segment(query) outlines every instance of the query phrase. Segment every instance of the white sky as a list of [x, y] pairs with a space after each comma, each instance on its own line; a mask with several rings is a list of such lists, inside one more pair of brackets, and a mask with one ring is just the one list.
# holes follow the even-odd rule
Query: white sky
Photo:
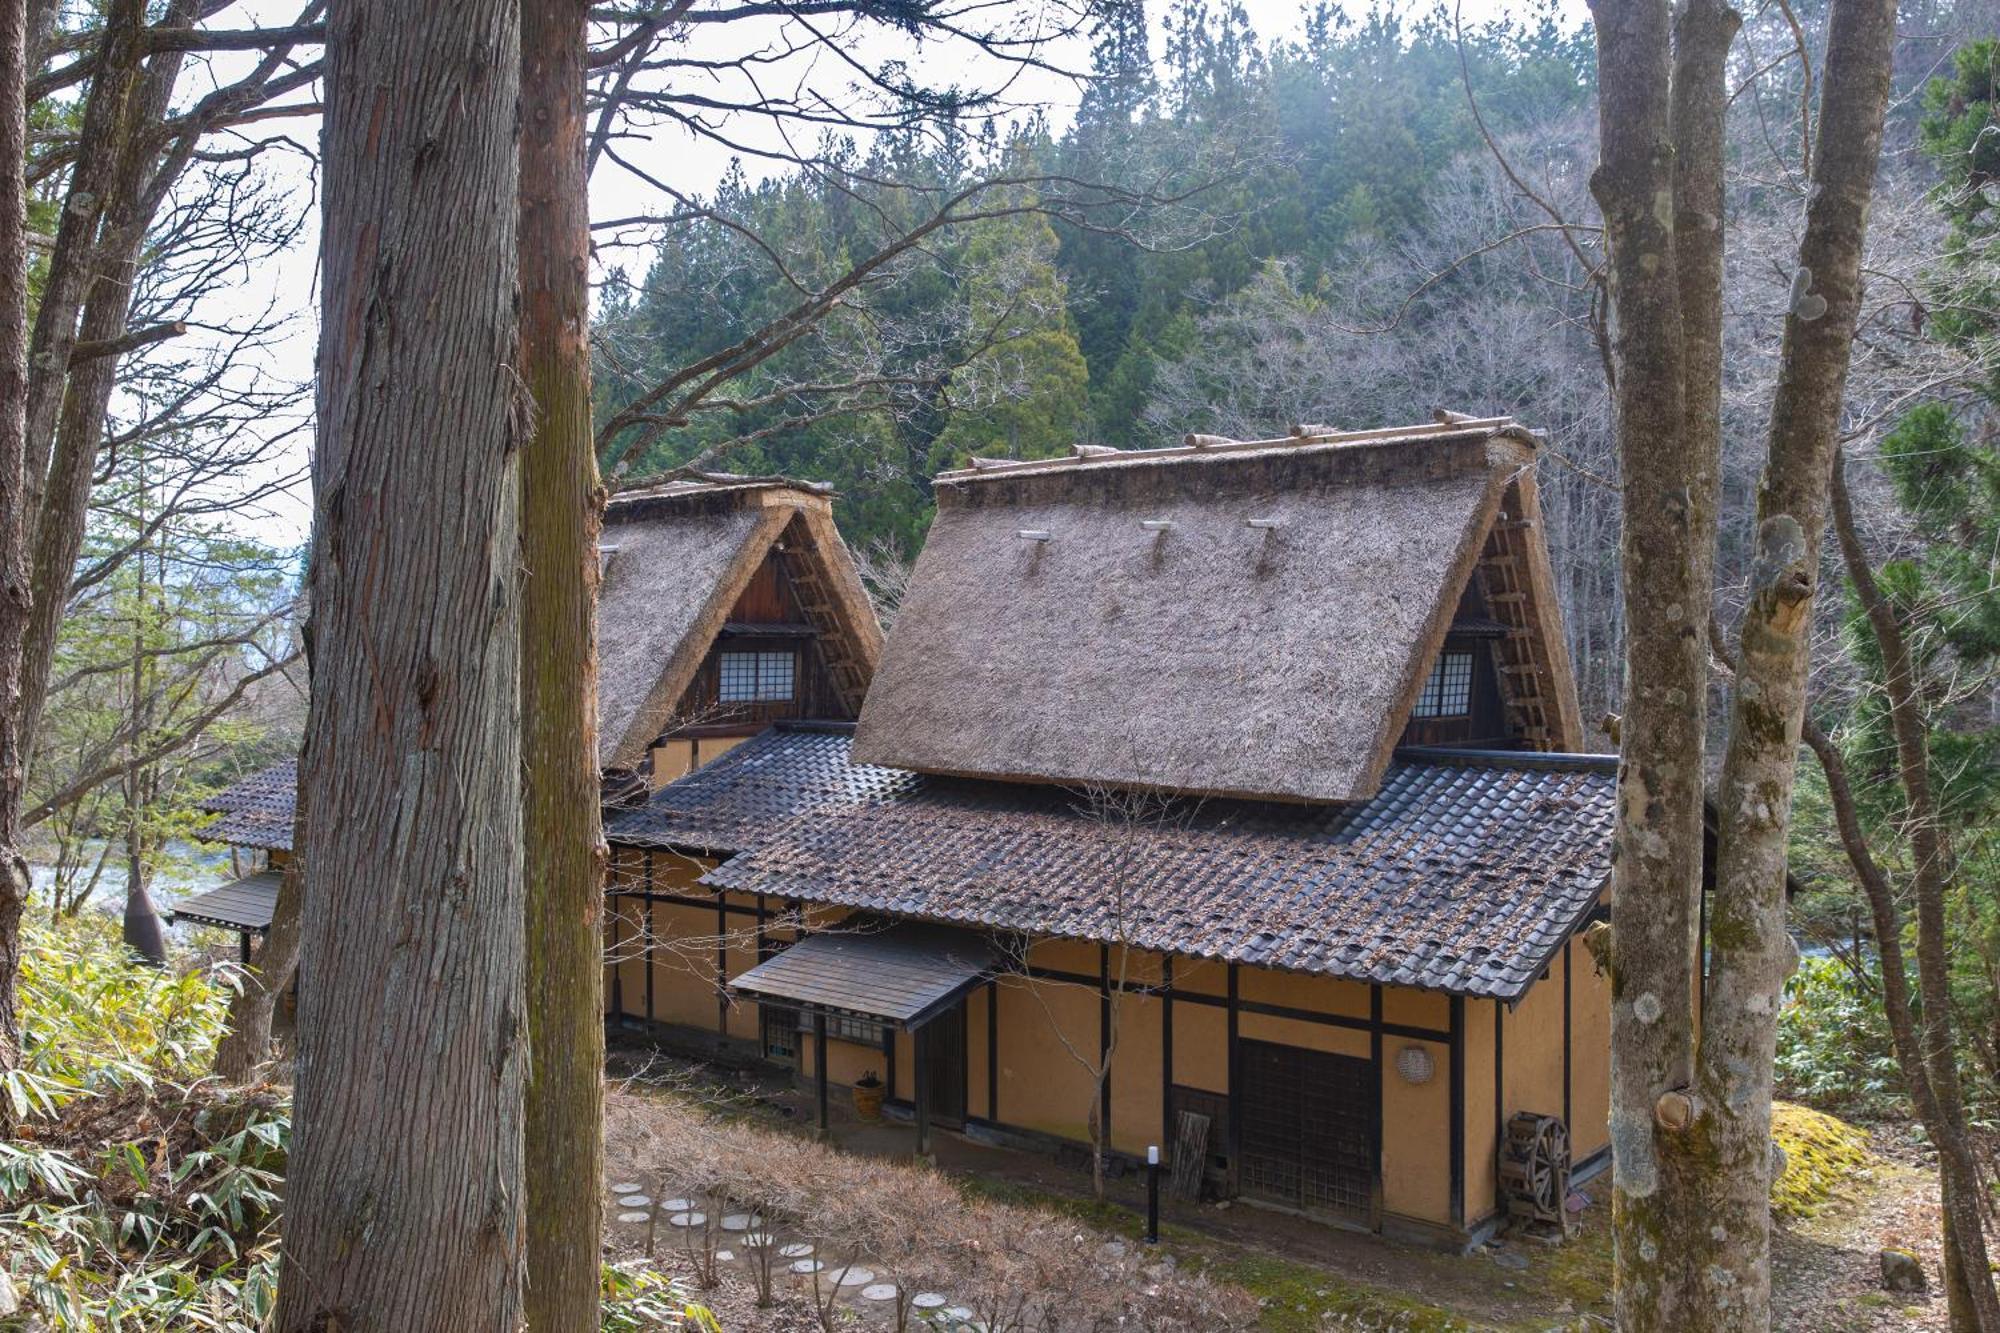
[[[274, 306], [292, 316], [287, 333], [265, 344], [263, 361], [270, 374], [302, 382], [311, 376], [317, 330], [317, 217], [290, 251], [246, 271], [214, 318], [257, 314]], [[623, 141], [617, 148], [639, 168], [695, 195], [711, 194], [730, 168], [730, 150], [675, 127], [653, 130], [645, 142]], [[655, 189], [607, 160], [600, 165], [592, 183], [592, 215], [601, 219], [668, 211], [672, 204]], [[956, 53], [930, 49], [920, 53], [899, 38], [874, 37], [862, 48], [867, 60], [906, 59], [921, 63], [918, 75], [928, 83], [990, 84], [993, 75]], [[303, 543], [310, 524], [310, 501], [303, 483], [291, 495], [241, 515], [247, 533], [287, 548]], [[1009, 87], [1011, 101], [1042, 106], [1059, 129], [1073, 116], [1078, 93], [1074, 84], [1053, 74], [1031, 73]], [[812, 65], [798, 58], [764, 69], [763, 86], [770, 92], [809, 82], [832, 92], [844, 90], [854, 74], [823, 53]], [[1242, 0], [1259, 37], [1266, 45], [1302, 34], [1305, 6], [1280, 0]], [[210, 71], [191, 66], [185, 85], [189, 100], [240, 73], [246, 57], [217, 57]], [[289, 0], [250, 0], [240, 25], [283, 23], [296, 11]], [[1463, 21], [1477, 24], [1524, 6], [1506, 0], [1464, 0]], [[775, 147], [772, 130], [760, 119], [744, 118], [748, 123], [726, 126], [727, 134], [755, 147]], [[268, 133], [287, 133], [309, 145], [319, 129], [315, 120], [274, 123]], [[728, 34], [730, 52], [740, 52], [749, 40], [777, 40], [779, 27], [747, 39], [743, 24], [735, 23]], [[1075, 68], [1087, 68], [1087, 43], [1054, 58]], [[1561, 12], [1573, 23], [1588, 17], [1583, 0], [1561, 0]], [[1151, 0], [1156, 58], [1165, 48], [1159, 23], [1165, 4]], [[310, 196], [312, 179], [303, 165], [289, 170], [302, 199]], [[600, 257], [642, 270], [644, 256], [627, 250]], [[306, 446], [302, 435], [283, 466], [299, 469]], [[744, 168], [755, 179], [773, 168], [751, 157]], [[1405, 2], [1393, 7], [1407, 16], [1419, 15], [1429, 6]], [[955, 61], [955, 67], [938, 68], [942, 59]], [[1031, 22], [1036, 9], [1023, 7]]]

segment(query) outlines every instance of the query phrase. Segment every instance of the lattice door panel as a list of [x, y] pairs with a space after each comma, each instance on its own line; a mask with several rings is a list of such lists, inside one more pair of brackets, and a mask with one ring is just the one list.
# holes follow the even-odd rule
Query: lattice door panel
[[1261, 1042], [1240, 1042], [1241, 1098], [1241, 1190], [1253, 1197], [1373, 1225], [1379, 1083], [1371, 1061]]

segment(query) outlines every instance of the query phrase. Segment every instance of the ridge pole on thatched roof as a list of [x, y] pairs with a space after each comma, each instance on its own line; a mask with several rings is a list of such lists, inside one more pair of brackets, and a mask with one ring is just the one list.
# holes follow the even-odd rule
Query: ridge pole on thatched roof
[[1184, 447], [1199, 449], [1238, 444], [1242, 442], [1230, 437], [1212, 434], [1188, 433], [1183, 438]]

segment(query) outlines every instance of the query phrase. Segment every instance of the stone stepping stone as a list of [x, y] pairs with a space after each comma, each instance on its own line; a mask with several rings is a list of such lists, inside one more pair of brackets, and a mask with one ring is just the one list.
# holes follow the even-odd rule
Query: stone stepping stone
[[613, 1183], [609, 1190], [616, 1195], [623, 1195], [641, 1192], [644, 1188], [643, 1184], [637, 1182]]
[[706, 1220], [706, 1215], [700, 1212], [692, 1212], [684, 1211], [672, 1214], [668, 1219], [670, 1225], [680, 1228], [689, 1228], [698, 1227], [704, 1224]]
[[836, 1285], [844, 1287], [851, 1286], [865, 1286], [874, 1283], [875, 1275], [870, 1269], [849, 1267], [839, 1270], [835, 1275]]
[[620, 1195], [617, 1200], [621, 1207], [630, 1208], [643, 1208], [652, 1204], [650, 1198], [642, 1193]]
[[811, 1256], [814, 1251], [814, 1246], [808, 1243], [793, 1243], [780, 1247], [779, 1256], [788, 1259], [797, 1259]]
[[762, 1225], [762, 1219], [750, 1214], [731, 1214], [723, 1217], [721, 1223], [723, 1230], [731, 1232], [747, 1232], [753, 1227]]
[[618, 1221], [622, 1223], [643, 1223], [649, 1220], [650, 1214], [643, 1211], [626, 1211], [618, 1214]]
[[680, 1212], [693, 1210], [695, 1206], [693, 1200], [683, 1199], [670, 1199], [661, 1202], [659, 1206], [664, 1210], [670, 1212]]
[[961, 1323], [970, 1322], [974, 1317], [974, 1312], [971, 1308], [962, 1306], [954, 1306], [949, 1308], [944, 1312], [947, 1318]]
[[879, 1283], [864, 1287], [860, 1294], [862, 1299], [873, 1302], [889, 1302], [896, 1297], [898, 1289], [893, 1283]]
[[715, 1259], [721, 1262], [729, 1262], [734, 1260], [736, 1256], [731, 1250], [725, 1249], [716, 1250]]
[[808, 1258], [798, 1260], [790, 1264], [790, 1271], [796, 1274], [805, 1275], [815, 1274], [823, 1270], [824, 1266], [820, 1261]]
[[947, 1304], [946, 1298], [941, 1294], [927, 1292], [916, 1295], [912, 1301], [912, 1305], [915, 1309], [927, 1311], [940, 1309]]

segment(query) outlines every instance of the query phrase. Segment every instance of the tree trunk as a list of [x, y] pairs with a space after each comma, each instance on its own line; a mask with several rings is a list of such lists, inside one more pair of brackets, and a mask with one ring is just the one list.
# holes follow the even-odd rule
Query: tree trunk
[[1627, 1331], [1687, 1329], [1692, 1318], [1687, 1276], [1679, 1261], [1688, 1187], [1673, 1144], [1656, 1139], [1655, 1107], [1662, 1095], [1692, 1082], [1697, 905], [1701, 888], [1707, 565], [1689, 550], [1689, 529], [1705, 499], [1702, 460], [1680, 439], [1686, 412], [1681, 297], [1674, 260], [1674, 174], [1668, 7], [1657, 0], [1594, 0], [1599, 59], [1601, 163], [1591, 181], [1605, 219], [1615, 313], [1616, 433], [1621, 452], [1626, 680], [1613, 885], [1610, 972], [1613, 990], [1611, 1136], [1615, 1163], [1613, 1213], [1618, 1321]]
[[[55, 374], [50, 392], [59, 402], [52, 455], [35, 522], [32, 607], [23, 654], [20, 713], [25, 746], [32, 747], [45, 701], [63, 613], [85, 533], [90, 491], [120, 358], [105, 355], [84, 361], [66, 374]], [[146, 61], [100, 152], [111, 160], [103, 185], [101, 233], [80, 256], [81, 290], [88, 293], [74, 341], [113, 341], [126, 332], [145, 237], [159, 201], [146, 189], [160, 153], [155, 131], [169, 109], [184, 55], [165, 51]], [[195, 0], [172, 0], [161, 27], [185, 28], [196, 9]], [[30, 384], [29, 437], [31, 451], [36, 439], [37, 385]], [[49, 335], [67, 363], [66, 324]], [[39, 335], [35, 355], [55, 357], [43, 351]]]
[[1688, 1216], [1690, 1262], [1702, 1285], [1711, 1327], [1751, 1329], [1769, 1327], [1770, 1108], [1778, 1010], [1796, 951], [1784, 927], [1786, 853], [1809, 660], [1810, 629], [1827, 495], [1860, 301], [1862, 251], [1889, 90], [1895, 22], [1894, 0], [1835, 0], [1831, 6], [1812, 188], [1771, 412], [1767, 462], [1759, 496], [1759, 556], [1744, 628], [1720, 795], [1716, 885], [1711, 916], [1712, 997], [1701, 1041], [1698, 1100], [1706, 1113], [1688, 1133], [1702, 1155], [1707, 1176], [1699, 1213]]
[[1702, 964], [1690, 928], [1702, 863], [1701, 790], [1720, 360], [1721, 129], [1726, 108], [1724, 64], [1738, 18], [1716, 0], [1689, 0], [1676, 28], [1670, 81], [1667, 7], [1656, 0], [1596, 0], [1602, 159], [1592, 183], [1604, 214], [1617, 323], [1617, 430], [1623, 471], [1627, 689], [1612, 929], [1614, 1220], [1619, 1325], [1627, 1329], [1749, 1329], [1769, 1326], [1769, 1122], [1776, 1011], [1793, 952], [1784, 929], [1784, 870], [1824, 498], [1859, 302], [1860, 252], [1887, 91], [1894, 12], [1888, 0], [1834, 0], [1812, 190], [1772, 410], [1752, 604], [1746, 619], [1722, 784], [1707, 1004], [1696, 1049], [1693, 995]]
[[599, 1308], [603, 1171], [602, 1095], [604, 1051], [602, 897], [605, 851], [600, 834], [594, 617], [601, 505], [592, 435], [588, 302], [589, 233], [584, 159], [587, 16], [585, 0], [525, 0], [522, 12], [523, 133], [520, 152], [521, 369], [536, 411], [522, 454], [522, 786], [531, 1068], [525, 1109], [529, 1277], [526, 1308], [529, 1329], [554, 1333], [595, 1326]]
[[1869, 898], [1884, 976], [1884, 995], [1905, 1083], [1939, 1154], [1948, 1262], [1945, 1275], [1954, 1329], [2000, 1330], [2000, 1293], [1995, 1292], [1983, 1229], [1981, 1172], [1968, 1133], [1956, 1061], [1949, 979], [1947, 910], [1956, 893], [1957, 863], [1937, 806], [1929, 774], [1928, 729], [1909, 646], [1894, 607], [1880, 589], [1855, 523], [1844, 477], [1837, 465], [1831, 478], [1834, 529], [1849, 578], [1879, 650], [1905, 808], [1903, 833], [1910, 847], [1918, 923], [1917, 951], [1921, 1022], [1912, 1021], [1901, 942], [1901, 924], [1893, 898], [1862, 837], [1842, 770], [1838, 786], [1832, 781], [1839, 762], [1829, 746], [1814, 745], [1828, 774], [1843, 840]]
[[[26, 15], [24, 0], [0, 0], [0, 1077], [18, 1069], [21, 1053], [16, 994], [20, 957], [19, 930], [30, 886], [27, 863], [20, 847], [20, 824], [25, 778], [25, 759], [19, 722], [20, 657], [31, 603], [26, 545], [25, 424], [27, 313], [24, 174], [26, 147], [25, 69]], [[14, 1129], [11, 1099], [0, 1096], [0, 1136]]]
[[336, 0], [328, 13], [322, 314], [315, 491], [313, 700], [302, 781], [314, 822], [305, 850], [298, 1072], [277, 1327], [285, 1333], [384, 1333], [414, 1329], [510, 1330], [520, 1325], [523, 1259], [524, 913], [521, 866], [518, 455], [523, 410], [517, 374], [517, 123], [520, 64], [519, 0], [466, 0], [447, 7]]
[[[213, 1071], [222, 1079], [239, 1085], [251, 1082], [271, 1058], [274, 1011], [297, 971], [302, 923], [304, 853], [308, 840], [308, 793], [302, 784], [295, 797], [291, 854], [284, 867], [270, 925], [237, 994], [231, 1000], [228, 1029], [217, 1045]], [[307, 767], [302, 756], [301, 772]]]

